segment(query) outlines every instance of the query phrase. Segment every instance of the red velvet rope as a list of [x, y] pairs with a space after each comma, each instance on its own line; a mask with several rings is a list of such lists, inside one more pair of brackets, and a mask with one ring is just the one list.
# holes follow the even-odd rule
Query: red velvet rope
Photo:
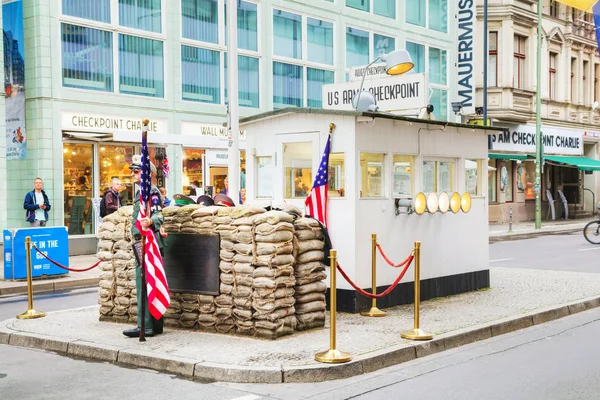
[[408, 256], [405, 260], [397, 264], [394, 264], [386, 255], [383, 251], [380, 244], [377, 244], [377, 248], [384, 259], [390, 266], [395, 267], [399, 267], [405, 265], [409, 260], [412, 255], [412, 254]]
[[367, 297], [372, 298], [381, 298], [387, 295], [396, 287], [403, 277], [411, 263], [414, 257], [411, 253], [407, 259], [407, 262], [404, 268], [399, 275], [397, 279], [393, 282], [391, 286], [382, 293], [380, 294], [375, 294], [369, 293], [365, 291], [356, 285], [347, 275], [340, 266], [338, 262], [337, 268], [340, 272], [346, 281], [357, 291], [361, 294]]
[[40, 251], [34, 243], [33, 247], [36, 251], [49, 261], [55, 265], [63, 269], [73, 272], [84, 272], [92, 269], [98, 266], [102, 261], [103, 260], [100, 260], [96, 263], [90, 267], [83, 269], [75, 269], [67, 267], [51, 259], [45, 254]]

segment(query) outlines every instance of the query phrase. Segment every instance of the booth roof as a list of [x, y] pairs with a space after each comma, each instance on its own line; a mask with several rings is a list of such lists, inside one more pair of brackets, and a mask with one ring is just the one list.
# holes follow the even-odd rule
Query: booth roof
[[361, 116], [375, 118], [399, 120], [417, 123], [464, 128], [485, 131], [507, 131], [507, 128], [457, 123], [447, 121], [435, 120], [421, 119], [414, 117], [394, 115], [395, 114], [380, 112], [363, 112], [359, 111], [331, 110], [316, 108], [306, 108], [290, 107], [277, 110], [265, 112], [242, 118], [239, 121], [240, 125], [293, 113], [300, 114], [319, 114], [345, 116]]

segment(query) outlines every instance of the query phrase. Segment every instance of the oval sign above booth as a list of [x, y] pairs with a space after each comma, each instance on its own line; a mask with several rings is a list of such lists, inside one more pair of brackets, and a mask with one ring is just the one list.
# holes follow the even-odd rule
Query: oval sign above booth
[[434, 192], [432, 192], [428, 194], [427, 199], [427, 208], [428, 212], [432, 214], [437, 212], [438, 210], [439, 204], [439, 200], [438, 195]]
[[426, 209], [427, 199], [424, 193], [420, 192], [415, 196], [414, 203], [414, 210], [417, 215], [422, 215], [425, 211]]
[[461, 197], [458, 192], [454, 192], [451, 197], [450, 200], [450, 208], [453, 213], [458, 213], [459, 210], [460, 212], [461, 206]]
[[472, 204], [472, 200], [470, 195], [468, 192], [464, 192], [461, 199], [461, 208], [464, 213], [468, 213], [470, 209]]
[[439, 196], [439, 210], [441, 213], [445, 213], [449, 210], [450, 206], [450, 197], [447, 192], [441, 192]]

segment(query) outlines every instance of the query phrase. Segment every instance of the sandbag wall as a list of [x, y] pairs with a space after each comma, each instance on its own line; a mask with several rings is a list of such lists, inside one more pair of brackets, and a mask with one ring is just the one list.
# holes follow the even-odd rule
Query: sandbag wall
[[[275, 210], [267, 212], [263, 209], [245, 206], [231, 207], [188, 205], [181, 207], [168, 207], [164, 209], [165, 222], [163, 226], [168, 234], [218, 234], [220, 238], [220, 294], [216, 296], [184, 293], [171, 293], [171, 304], [165, 315], [165, 326], [224, 333], [236, 333], [272, 339], [301, 330], [325, 326], [325, 267], [323, 263], [323, 236], [317, 222], [311, 219], [299, 217], [299, 209], [287, 206], [286, 212]], [[115, 218], [105, 217], [99, 233], [100, 240], [98, 257], [102, 257], [103, 275], [99, 295], [102, 320], [135, 321], [137, 310], [135, 299], [135, 275], [133, 255], [128, 248], [131, 258], [125, 260], [123, 244], [131, 245], [130, 232], [116, 229]]]

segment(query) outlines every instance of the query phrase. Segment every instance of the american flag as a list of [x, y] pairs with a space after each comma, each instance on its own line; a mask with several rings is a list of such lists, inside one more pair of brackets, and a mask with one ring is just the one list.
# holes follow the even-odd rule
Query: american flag
[[325, 226], [327, 226], [327, 216], [328, 184], [328, 167], [331, 139], [331, 135], [328, 135], [327, 141], [319, 167], [311, 190], [305, 201], [305, 204], [309, 210], [308, 214], [318, 220]]
[[146, 276], [148, 303], [148, 308], [151, 315], [156, 319], [160, 319], [170, 305], [170, 296], [162, 259], [157, 241], [154, 232], [151, 228], [144, 228], [141, 223], [142, 219], [150, 216], [151, 178], [151, 173], [150, 160], [147, 143], [147, 126], [144, 126], [142, 132], [142, 162], [140, 188], [140, 209], [136, 222], [136, 226], [145, 238], [144, 261], [146, 272]]
[[164, 177], [168, 179], [170, 176], [170, 167], [168, 161], [168, 159], [165, 155], [165, 157], [163, 160], [163, 171]]

